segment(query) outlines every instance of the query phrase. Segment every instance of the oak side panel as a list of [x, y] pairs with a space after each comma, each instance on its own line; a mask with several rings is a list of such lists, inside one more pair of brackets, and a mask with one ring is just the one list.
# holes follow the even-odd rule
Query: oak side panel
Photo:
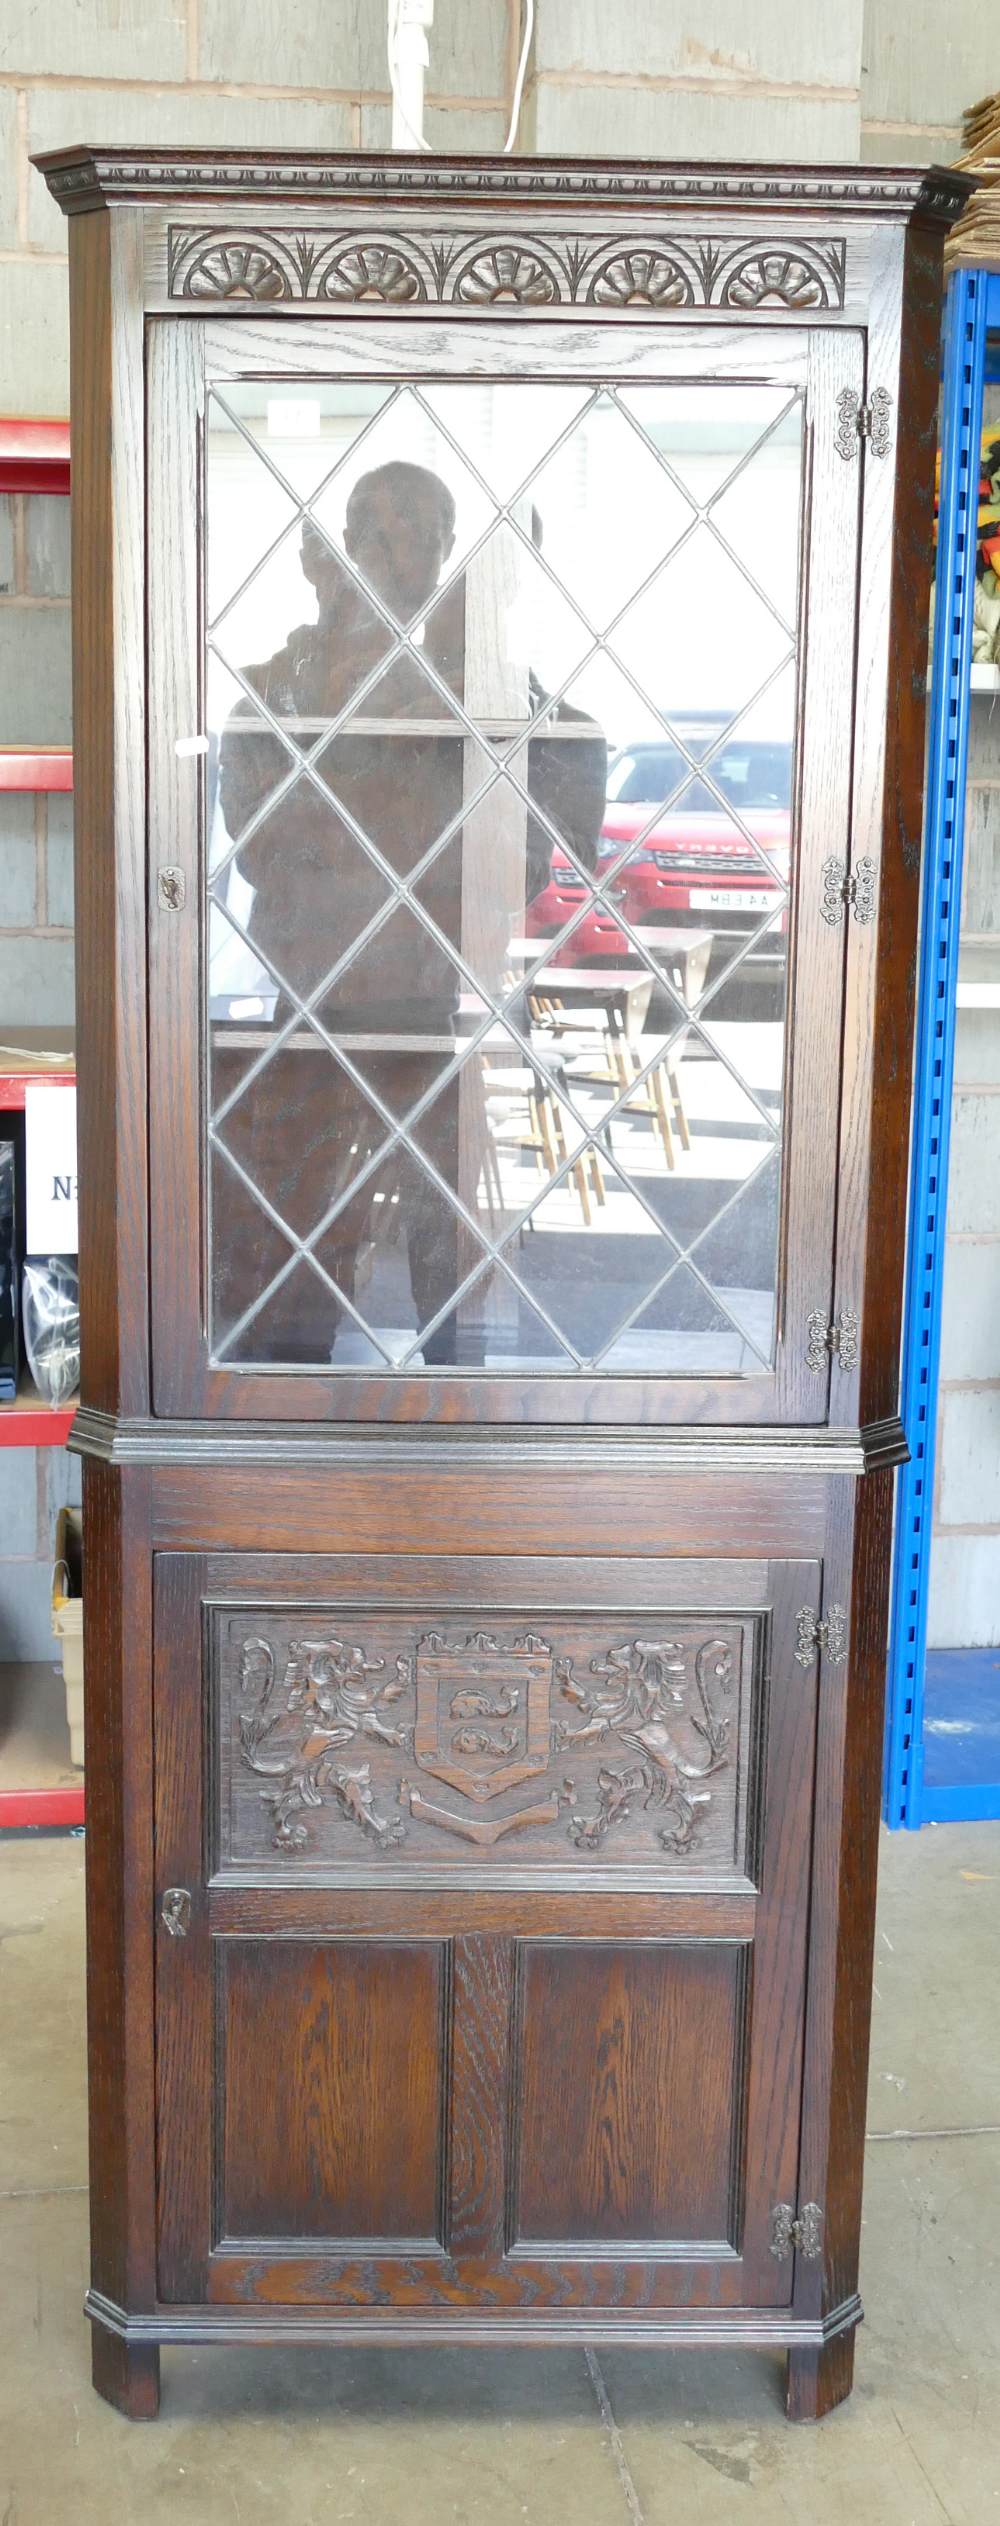
[[906, 233], [899, 385], [900, 441], [891, 545], [891, 590], [882, 857], [884, 891], [879, 926], [879, 960], [872, 1043], [877, 1049], [868, 1191], [864, 1308], [865, 1331], [860, 1396], [862, 1415], [876, 1417], [897, 1408], [922, 827], [928, 622], [939, 379], [943, 239], [940, 230], [917, 223]]
[[824, 2213], [824, 2251], [821, 2261], [797, 2264], [796, 2311], [827, 2314], [852, 2297], [857, 2288], [870, 2032], [893, 1488], [892, 1472], [882, 1470], [858, 1485], [840, 1484], [831, 1515], [830, 1547], [824, 1575], [824, 1601], [849, 1604], [849, 1660], [839, 1668], [822, 1661], [810, 1923], [810, 1966], [805, 2095], [798, 2199], [818, 2202]]
[[889, 395], [892, 444], [888, 456], [865, 451], [858, 657], [853, 864], [872, 858], [878, 869], [878, 922], [865, 926], [848, 917], [839, 1215], [835, 1307], [854, 1307], [861, 1323], [860, 1361], [849, 1373], [834, 1369], [835, 1418], [879, 1420], [897, 1409], [909, 1136], [924, 766], [924, 733], [941, 315], [941, 233], [917, 221], [907, 234], [887, 231], [877, 242], [867, 369], [867, 395], [883, 390]]
[[142, 299], [142, 213], [132, 209], [87, 214], [72, 221], [70, 238], [73, 686], [75, 881], [82, 1368], [81, 1395], [89, 1405], [132, 1412], [148, 1409], [148, 1272], [146, 1190], [145, 724], [142, 674], [144, 525]]
[[83, 1521], [86, 1586], [84, 1605], [85, 1723], [88, 1749], [86, 1863], [91, 2255], [91, 2285], [117, 2304], [139, 2311], [153, 2306], [155, 2294], [154, 2064], [153, 2055], [153, 1848], [151, 1726], [152, 1615], [148, 1477], [88, 1464], [84, 1469]]
[[771, 1565], [772, 1620], [763, 1802], [764, 1818], [760, 1895], [756, 1929], [742, 2180], [746, 2204], [743, 2238], [747, 2301], [763, 2305], [785, 2302], [790, 2288], [788, 2269], [770, 2253], [770, 2211], [775, 2202], [793, 2199], [799, 2151], [808, 1960], [808, 1915], [810, 1856], [816, 1786], [817, 1675], [815, 1667], [803, 1669], [795, 1655], [798, 1609], [819, 1604], [820, 1570], [814, 1565], [790, 1561]]

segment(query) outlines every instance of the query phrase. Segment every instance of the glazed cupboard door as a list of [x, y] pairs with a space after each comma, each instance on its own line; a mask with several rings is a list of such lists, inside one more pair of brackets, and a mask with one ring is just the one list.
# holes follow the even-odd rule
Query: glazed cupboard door
[[438, 326], [358, 316], [321, 323], [153, 321], [148, 347], [152, 1265], [155, 1396], [159, 1413], [279, 1418], [809, 1422], [827, 1417], [829, 1361], [808, 1320], [830, 1302], [844, 942], [824, 863], [848, 861], [854, 595], [862, 455], [848, 446], [838, 401], [864, 384], [859, 334], [635, 323]]
[[626, 1562], [235, 1556], [159, 1555], [155, 1588], [158, 2282], [162, 2302], [418, 2313], [484, 2331], [552, 2308], [653, 2325], [674, 2309], [788, 2308], [793, 2259], [775, 2252], [775, 2213], [796, 2203], [818, 1667], [809, 1625], [820, 1610], [820, 1569], [814, 1562]]

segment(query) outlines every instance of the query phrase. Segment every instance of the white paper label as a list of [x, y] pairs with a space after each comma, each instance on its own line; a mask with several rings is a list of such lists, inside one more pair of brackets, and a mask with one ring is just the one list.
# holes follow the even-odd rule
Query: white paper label
[[26, 1160], [26, 1252], [33, 1257], [45, 1257], [51, 1254], [76, 1254], [78, 1238], [77, 1209], [76, 1085], [30, 1080], [25, 1088]]

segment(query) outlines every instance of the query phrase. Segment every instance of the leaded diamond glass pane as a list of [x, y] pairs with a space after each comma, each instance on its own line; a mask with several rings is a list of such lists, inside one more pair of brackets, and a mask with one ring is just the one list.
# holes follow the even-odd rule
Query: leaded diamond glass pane
[[351, 1372], [493, 1371], [737, 1377], [774, 1361], [796, 718], [802, 404], [772, 387], [465, 384], [406, 386], [259, 379], [211, 391], [207, 418], [206, 903], [211, 1344], [220, 1363]]
[[[609, 395], [599, 397], [576, 428], [543, 465], [533, 485], [531, 497], [542, 526], [542, 550], [561, 581], [597, 631], [603, 632], [662, 557], [695, 521], [691, 503]], [[621, 498], [624, 483], [629, 485], [628, 500]]]
[[501, 397], [490, 383], [429, 384], [421, 388], [421, 401], [462, 451], [499, 505], [509, 504], [526, 486], [594, 398], [593, 388], [565, 383], [537, 383], [531, 390]]
[[[801, 406], [784, 387], [709, 383], [663, 385], [650, 382], [615, 388], [618, 405], [656, 453], [695, 508], [705, 509], [737, 474], [766, 434], [776, 428], [790, 409], [793, 415], [792, 443], [796, 445], [801, 426]], [[793, 506], [799, 488], [793, 472], [791, 482]]]

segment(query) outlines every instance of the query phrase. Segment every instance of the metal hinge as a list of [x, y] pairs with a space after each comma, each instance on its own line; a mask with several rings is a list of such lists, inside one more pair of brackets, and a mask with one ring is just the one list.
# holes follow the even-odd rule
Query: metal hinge
[[786, 2260], [794, 2250], [808, 2260], [818, 2259], [822, 2251], [823, 2214], [818, 2204], [811, 2202], [804, 2205], [800, 2214], [796, 2216], [790, 2203], [779, 2203], [772, 2209], [770, 2217], [770, 2253], [777, 2261]]
[[855, 1366], [858, 1358], [859, 1322], [856, 1310], [844, 1306], [839, 1317], [832, 1321], [825, 1310], [813, 1309], [807, 1318], [807, 1342], [805, 1360], [807, 1368], [814, 1373], [823, 1372], [831, 1356], [843, 1371], [849, 1371]]
[[838, 418], [834, 444], [839, 455], [848, 463], [857, 455], [859, 444], [864, 443], [874, 456], [881, 458], [889, 454], [891, 446], [891, 426], [892, 396], [886, 388], [881, 386], [874, 389], [869, 399], [863, 401], [852, 388], [842, 388], [837, 398]]
[[161, 1921], [171, 1937], [185, 1937], [190, 1924], [192, 1904], [191, 1892], [183, 1887], [169, 1887], [164, 1892], [161, 1903]]
[[834, 1604], [822, 1620], [818, 1620], [810, 1607], [801, 1607], [796, 1618], [796, 1632], [795, 1661], [807, 1668], [821, 1651], [831, 1665], [841, 1665], [847, 1656], [847, 1621], [846, 1608]]
[[829, 856], [824, 862], [821, 870], [823, 885], [821, 916], [830, 927], [837, 927], [842, 924], [846, 907], [850, 907], [857, 923], [863, 927], [874, 920], [876, 905], [877, 865], [871, 857], [863, 857], [849, 874], [845, 861], [835, 856]]

